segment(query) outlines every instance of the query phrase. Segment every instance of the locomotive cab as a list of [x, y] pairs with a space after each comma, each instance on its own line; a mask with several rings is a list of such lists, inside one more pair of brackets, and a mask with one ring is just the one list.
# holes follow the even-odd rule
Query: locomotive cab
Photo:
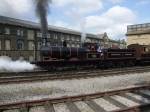
[[84, 47], [91, 51], [96, 52], [97, 48], [98, 50], [98, 45], [95, 43], [84, 43], [83, 46]]
[[84, 43], [83, 46], [87, 49], [88, 49], [89, 52], [87, 54], [87, 59], [91, 60], [92, 59], [93, 59], [96, 60], [94, 59], [101, 60], [103, 59], [103, 51], [100, 46], [96, 43]]

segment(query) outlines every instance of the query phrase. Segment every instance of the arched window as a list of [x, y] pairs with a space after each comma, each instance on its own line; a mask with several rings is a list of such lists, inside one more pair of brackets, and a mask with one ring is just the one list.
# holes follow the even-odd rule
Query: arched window
[[17, 49], [20, 50], [24, 50], [24, 42], [22, 40], [18, 40], [17, 43]]

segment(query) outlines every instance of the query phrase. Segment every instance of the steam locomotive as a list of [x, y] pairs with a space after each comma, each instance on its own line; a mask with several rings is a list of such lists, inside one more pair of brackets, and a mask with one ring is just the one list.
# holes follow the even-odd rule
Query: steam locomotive
[[35, 63], [37, 65], [45, 69], [50, 70], [58, 68], [69, 67], [82, 67], [86, 66], [93, 67], [107, 68], [118, 67], [133, 66], [137, 64], [142, 64], [150, 61], [150, 50], [148, 46], [140, 45], [137, 44], [131, 45], [128, 46], [128, 49], [104, 49], [97, 45], [98, 44], [88, 43], [84, 43], [81, 48], [71, 47], [67, 47], [67, 45], [65, 41], [63, 45], [64, 46], [43, 46], [41, 49], [41, 61]]

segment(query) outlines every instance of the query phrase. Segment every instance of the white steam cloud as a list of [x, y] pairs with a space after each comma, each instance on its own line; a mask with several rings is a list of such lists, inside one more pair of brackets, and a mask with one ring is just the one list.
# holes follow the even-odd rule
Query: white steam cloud
[[34, 70], [36, 67], [35, 65], [29, 63], [29, 62], [22, 60], [18, 60], [14, 61], [9, 57], [5, 56], [1, 56], [0, 59], [0, 72], [6, 71], [11, 72], [17, 72], [30, 71]]
[[67, 15], [71, 17], [71, 19], [73, 19], [78, 25], [79, 23], [79, 27], [80, 29], [82, 34], [81, 35], [81, 42], [84, 43], [86, 39], [86, 18], [84, 17], [84, 13], [83, 13], [79, 11], [78, 10], [77, 3], [73, 5], [74, 7], [69, 11], [71, 12], [67, 12]]

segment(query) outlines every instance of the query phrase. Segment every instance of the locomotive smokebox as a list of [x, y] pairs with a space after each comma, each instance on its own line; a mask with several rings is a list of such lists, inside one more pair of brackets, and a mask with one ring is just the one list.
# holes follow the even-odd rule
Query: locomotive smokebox
[[49, 50], [50, 52], [51, 48], [47, 46], [42, 46], [40, 50], [41, 55], [48, 56], [49, 54]]

